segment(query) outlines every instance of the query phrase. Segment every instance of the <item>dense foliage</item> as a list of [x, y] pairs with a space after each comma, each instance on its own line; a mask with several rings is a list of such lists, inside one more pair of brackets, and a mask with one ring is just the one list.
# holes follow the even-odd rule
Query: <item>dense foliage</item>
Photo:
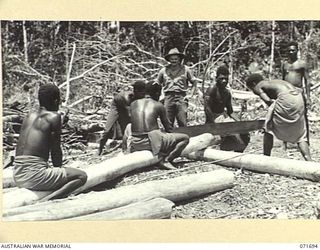
[[[191, 67], [198, 78], [214, 81], [214, 72], [217, 65], [224, 63], [230, 67], [231, 73], [230, 87], [244, 89], [243, 82], [249, 70], [262, 72], [265, 77], [276, 78], [280, 76], [279, 71], [280, 62], [286, 57], [285, 44], [292, 39], [299, 43], [301, 50], [301, 56], [308, 60], [314, 85], [319, 79], [318, 61], [320, 54], [320, 21], [285, 21], [215, 22], [211, 21], [207, 22], [87, 22], [80, 21], [76, 22], [58, 21], [54, 22], [41, 21], [4, 21], [1, 26], [2, 30], [3, 85], [5, 101], [9, 99], [18, 92], [22, 94], [30, 89], [36, 90], [36, 85], [44, 83], [53, 83], [61, 86], [62, 91], [65, 96], [69, 69], [70, 95], [66, 97], [69, 104], [74, 102], [89, 94], [97, 97], [93, 100], [103, 103], [104, 97], [111, 95], [120, 87], [129, 83], [138, 78], [150, 79], [155, 77], [158, 71], [166, 62], [163, 57], [172, 47], [177, 47], [187, 55], [184, 63]], [[270, 58], [273, 50], [274, 57]], [[273, 60], [272, 69], [269, 68]]]

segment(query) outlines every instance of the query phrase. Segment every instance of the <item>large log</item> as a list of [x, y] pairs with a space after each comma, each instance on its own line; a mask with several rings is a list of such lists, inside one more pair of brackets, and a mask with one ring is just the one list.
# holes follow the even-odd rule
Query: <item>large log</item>
[[127, 205], [136, 202], [161, 197], [175, 202], [190, 199], [219, 191], [233, 187], [234, 176], [232, 172], [222, 169], [218, 170], [163, 180], [152, 181], [140, 184], [121, 187], [116, 189], [98, 192], [93, 192], [72, 197], [66, 199], [49, 201], [28, 206], [9, 209], [4, 209], [3, 219], [8, 221], [35, 220], [60, 220], [100, 212]]
[[109, 210], [103, 212], [95, 213], [83, 216], [72, 218], [66, 220], [126, 220], [151, 219], [161, 219], [170, 218], [174, 204], [172, 201], [162, 198], [157, 198], [149, 200], [133, 203], [125, 206]]
[[251, 154], [246, 154], [227, 151], [216, 150], [212, 149], [205, 149], [207, 150], [192, 153], [187, 156], [192, 159], [203, 160], [220, 161], [216, 163], [228, 167], [241, 168], [258, 172], [276, 174], [288, 176], [293, 176], [314, 181], [320, 181], [320, 163], [316, 162], [294, 160], [268, 156]]
[[13, 178], [13, 168], [10, 167], [10, 168], [3, 169], [2, 173], [3, 185], [2, 183], [3, 187], [3, 188], [7, 188], [16, 186]]
[[[92, 165], [83, 170], [87, 173], [88, 177], [86, 184], [73, 192], [77, 194], [89, 189], [99, 184], [112, 180], [129, 172], [153, 165], [159, 162], [157, 158], [153, 156], [150, 151], [141, 151], [112, 158], [97, 164]], [[52, 192], [45, 192], [33, 191], [26, 189], [19, 189], [3, 194], [3, 204], [4, 208], [9, 208], [22, 206], [34, 203]], [[210, 134], [204, 134], [190, 139], [188, 146], [184, 149], [183, 154], [184, 155], [188, 154], [193, 151], [197, 151], [207, 147], [215, 142], [215, 137]]]
[[[88, 177], [87, 181], [84, 186], [83, 186], [74, 192], [78, 193], [88, 189], [101, 183], [112, 180], [124, 174], [137, 169], [145, 167], [150, 166], [157, 163], [159, 161], [148, 151], [141, 151], [126, 155], [115, 157], [102, 162], [98, 164], [95, 164], [83, 170], [87, 173]], [[31, 204], [43, 198], [52, 192], [51, 191], [47, 192], [39, 191], [34, 191], [22, 188], [3, 194], [3, 204], [4, 208], [9, 208], [22, 206], [26, 205]]]

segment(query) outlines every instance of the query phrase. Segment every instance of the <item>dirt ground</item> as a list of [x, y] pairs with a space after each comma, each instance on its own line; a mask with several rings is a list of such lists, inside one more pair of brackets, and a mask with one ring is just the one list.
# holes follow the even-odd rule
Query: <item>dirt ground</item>
[[[181, 158], [177, 165], [179, 169], [176, 171], [172, 171], [160, 169], [155, 166], [131, 173], [119, 178], [111, 183], [104, 184], [96, 188], [96, 191], [128, 185], [132, 185], [148, 181], [171, 178], [183, 175], [210, 171], [221, 168], [224, 168], [234, 173], [235, 177], [235, 184], [233, 188], [222, 191], [192, 200], [188, 200], [177, 204], [174, 208], [170, 219], [214, 219], [218, 218], [233, 219], [317, 219], [317, 213], [315, 208], [317, 195], [320, 193], [320, 183], [296, 178], [269, 174], [256, 173], [244, 170], [229, 168], [201, 161], [192, 161], [187, 159]], [[272, 156], [302, 160], [302, 157], [295, 145], [290, 145], [286, 152], [283, 143], [275, 138]], [[87, 154], [81, 155], [75, 151], [70, 154], [75, 156], [75, 160], [85, 160], [91, 163], [99, 162], [115, 156], [120, 152], [120, 148], [108, 154], [101, 156], [96, 155], [97, 148], [91, 147], [86, 149]], [[259, 132], [251, 132], [251, 140], [245, 152], [249, 153], [262, 154], [262, 143], [263, 135]], [[311, 153], [314, 160], [320, 163], [320, 137], [317, 129], [312, 129], [311, 138]]]

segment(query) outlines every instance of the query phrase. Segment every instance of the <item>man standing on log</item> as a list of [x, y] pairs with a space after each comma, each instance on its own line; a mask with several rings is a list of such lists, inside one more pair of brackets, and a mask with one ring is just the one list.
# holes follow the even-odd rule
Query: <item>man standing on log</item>
[[169, 52], [165, 57], [166, 60], [170, 62], [170, 64], [161, 69], [158, 75], [157, 81], [163, 88], [164, 96], [164, 104], [171, 126], [173, 127], [175, 119], [177, 119], [178, 125], [180, 127], [187, 126], [187, 117], [188, 101], [186, 95], [189, 87], [189, 83], [192, 83], [191, 96], [195, 95], [196, 87], [196, 80], [193, 75], [190, 69], [186, 66], [181, 64], [182, 60], [185, 56], [184, 54], [179, 52], [178, 48], [172, 48]]
[[[61, 124], [62, 126], [61, 116], [58, 112], [60, 100], [60, 93], [58, 87], [52, 84], [40, 86], [38, 94], [40, 107], [38, 111], [30, 113], [24, 120], [20, 133], [19, 140], [17, 145], [14, 172], [14, 179], [18, 187], [39, 191], [55, 191], [42, 199], [42, 201], [57, 198], [61, 198], [65, 197], [73, 191], [86, 183], [87, 177], [86, 173], [81, 170], [73, 168], [66, 168], [62, 167], [62, 153], [60, 141], [61, 135]], [[49, 153], [51, 157], [53, 168], [48, 165]]]
[[[146, 86], [146, 93], [145, 98], [134, 101], [131, 105], [131, 147], [130, 152], [145, 150], [149, 150], [162, 161], [161, 165], [168, 169], [176, 169], [172, 164], [174, 159], [178, 157], [189, 142], [189, 136], [181, 133], [171, 133], [172, 127], [167, 117], [163, 104], [158, 101], [161, 93], [161, 86], [156, 82], [149, 82]], [[158, 124], [158, 118], [159, 118], [166, 132], [160, 131]]]
[[309, 144], [309, 130], [307, 114], [307, 106], [311, 104], [310, 97], [310, 88], [308, 70], [307, 64], [304, 60], [298, 59], [297, 52], [298, 54], [298, 43], [293, 41], [287, 45], [288, 51], [288, 60], [283, 62], [281, 66], [282, 79], [290, 83], [294, 86], [303, 90], [303, 94], [305, 105], [305, 116], [307, 128], [307, 138]]
[[304, 113], [305, 106], [301, 89], [297, 88], [290, 83], [282, 80], [278, 80], [264, 81], [262, 76], [258, 74], [251, 74], [246, 81], [247, 86], [266, 103], [269, 107], [268, 113], [266, 119], [264, 139], [264, 155], [270, 156], [273, 145], [273, 136], [275, 136], [279, 139], [285, 142], [297, 143], [300, 151], [305, 160], [310, 161], [311, 159], [309, 148], [307, 141], [306, 134], [307, 133], [306, 124]]
[[139, 99], [144, 97], [145, 91], [145, 83], [143, 80], [139, 80], [133, 83], [133, 93], [130, 91], [122, 91], [119, 93], [115, 94], [114, 99], [112, 102], [110, 110], [106, 120], [107, 121], [105, 129], [99, 144], [99, 149], [98, 154], [101, 155], [104, 148], [108, 139], [122, 139], [124, 131], [128, 123], [130, 123], [130, 106], [131, 102], [135, 99]]
[[[229, 73], [229, 69], [225, 66], [221, 66], [217, 68], [216, 77], [216, 84], [208, 88], [205, 94], [204, 101], [205, 99], [205, 107], [206, 123], [215, 123], [235, 121], [240, 121], [239, 117], [233, 112], [232, 101], [231, 103], [232, 97], [230, 91], [226, 87], [228, 83]], [[221, 137], [221, 141], [220, 148], [223, 150], [233, 150], [237, 152], [243, 152], [248, 144], [250, 139], [249, 134], [244, 134], [240, 135], [227, 136]]]

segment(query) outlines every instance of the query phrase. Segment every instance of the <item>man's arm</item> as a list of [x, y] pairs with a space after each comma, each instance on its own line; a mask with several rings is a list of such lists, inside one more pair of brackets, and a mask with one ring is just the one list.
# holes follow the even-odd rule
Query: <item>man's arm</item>
[[253, 91], [256, 95], [260, 96], [260, 97], [269, 107], [273, 102], [273, 100], [267, 95], [263, 89], [263, 85], [265, 84], [261, 83], [259, 84], [255, 87]]
[[209, 118], [210, 119], [206, 122], [214, 122], [213, 120], [214, 114], [211, 109], [212, 104], [213, 92], [213, 88], [211, 87], [209, 87], [205, 93], [204, 100], [204, 107], [207, 118]]
[[311, 100], [310, 99], [310, 88], [309, 73], [307, 65], [307, 63], [303, 61], [303, 78], [302, 80], [304, 81], [304, 85], [306, 93], [307, 99], [307, 104], [310, 104]]
[[226, 107], [228, 116], [236, 121], [240, 121], [240, 119], [233, 111], [232, 103], [231, 94], [230, 94], [226, 104]]
[[163, 105], [164, 104], [159, 103], [158, 109], [159, 111], [159, 115], [161, 122], [164, 127], [166, 132], [172, 132], [172, 126], [171, 126], [167, 116], [166, 111]]
[[61, 140], [61, 115], [59, 114], [55, 114], [51, 119], [50, 121], [51, 125], [51, 136], [50, 140], [51, 144], [51, 155], [52, 163], [54, 167], [61, 167], [62, 165], [62, 159]]
[[196, 94], [197, 86], [197, 81], [192, 72], [189, 68], [186, 67], [187, 75], [187, 80], [192, 84], [191, 91], [191, 96], [194, 96]]

